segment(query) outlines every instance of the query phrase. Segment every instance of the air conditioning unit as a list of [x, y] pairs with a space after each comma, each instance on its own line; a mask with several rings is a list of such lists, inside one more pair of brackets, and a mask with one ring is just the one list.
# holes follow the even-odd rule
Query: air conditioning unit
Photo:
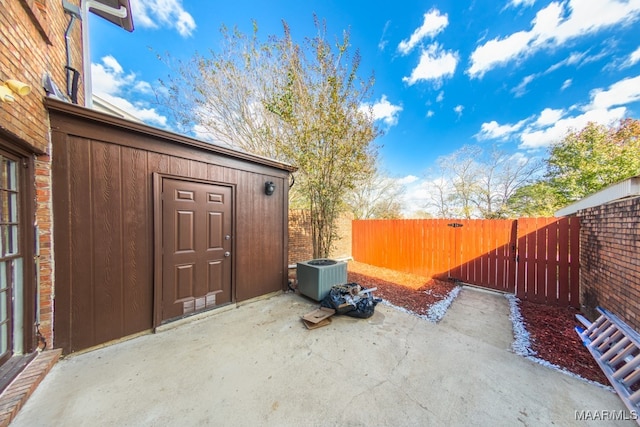
[[332, 286], [347, 283], [347, 263], [342, 261], [337, 261], [329, 259], [316, 259], [297, 263], [297, 269], [298, 291], [302, 294], [317, 301], [324, 299], [329, 292]]

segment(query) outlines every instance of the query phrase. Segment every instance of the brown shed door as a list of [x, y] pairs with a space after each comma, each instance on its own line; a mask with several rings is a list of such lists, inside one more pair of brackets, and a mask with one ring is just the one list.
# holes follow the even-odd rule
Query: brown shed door
[[162, 182], [163, 201], [162, 206], [162, 243], [163, 247], [162, 264], [162, 321], [178, 317], [228, 303], [232, 302], [231, 257], [232, 241], [231, 237], [232, 229], [232, 188], [223, 186], [164, 178]]

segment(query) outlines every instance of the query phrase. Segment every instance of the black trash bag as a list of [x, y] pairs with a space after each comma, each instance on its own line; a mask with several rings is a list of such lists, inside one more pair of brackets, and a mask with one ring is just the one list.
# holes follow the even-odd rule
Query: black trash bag
[[346, 283], [348, 284], [337, 285], [333, 286], [325, 298], [321, 302], [321, 307], [331, 308], [335, 310], [337, 314], [344, 314], [352, 317], [361, 318], [366, 318], [371, 317], [374, 313], [375, 306], [380, 300], [374, 299], [370, 292], [361, 292], [367, 288], [362, 287], [356, 283]]
[[356, 308], [353, 310], [346, 313], [347, 316], [358, 318], [367, 318], [371, 317], [374, 313], [375, 307], [381, 300], [372, 298], [371, 293], [367, 293], [366, 296], [356, 303]]

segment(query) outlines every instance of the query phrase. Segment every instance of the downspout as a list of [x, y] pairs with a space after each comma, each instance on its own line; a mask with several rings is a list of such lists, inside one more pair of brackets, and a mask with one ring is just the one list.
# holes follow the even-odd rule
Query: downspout
[[83, 49], [83, 68], [84, 88], [85, 106], [88, 108], [92, 108], [92, 90], [91, 67], [90, 42], [89, 37], [89, 24], [88, 13], [90, 8], [96, 10], [109, 14], [122, 19], [126, 17], [128, 12], [126, 7], [122, 6], [118, 9], [106, 5], [94, 0], [83, 0], [81, 4], [82, 35]]
[[76, 6], [67, 2], [66, 0], [63, 0], [63, 7], [65, 12], [70, 14], [71, 18], [64, 34], [65, 38], [66, 52], [66, 63], [67, 87], [67, 94], [73, 103], [77, 105], [78, 79], [80, 74], [78, 70], [72, 67], [71, 48], [71, 43], [70, 34], [76, 19], [82, 19], [80, 9]]

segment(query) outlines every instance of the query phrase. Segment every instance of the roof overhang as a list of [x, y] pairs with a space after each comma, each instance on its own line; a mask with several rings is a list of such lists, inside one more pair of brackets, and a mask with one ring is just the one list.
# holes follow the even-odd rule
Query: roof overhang
[[53, 98], [46, 97], [43, 102], [50, 113], [54, 112], [79, 118], [101, 124], [107, 129], [110, 127], [116, 129], [122, 129], [151, 137], [159, 140], [168, 141], [174, 144], [201, 150], [227, 157], [243, 160], [256, 164], [262, 165], [291, 173], [296, 172], [299, 168], [277, 160], [264, 157], [207, 142], [195, 139], [185, 135], [175, 133], [115, 116], [96, 110], [76, 105]]
[[627, 198], [640, 196], [640, 176], [635, 176], [605, 188], [565, 207], [555, 212], [556, 217], [571, 215], [576, 213], [581, 210], [609, 203], [615, 201]]
[[134, 28], [131, 10], [130, 0], [89, 0], [89, 10], [95, 14], [130, 32], [132, 32]]

